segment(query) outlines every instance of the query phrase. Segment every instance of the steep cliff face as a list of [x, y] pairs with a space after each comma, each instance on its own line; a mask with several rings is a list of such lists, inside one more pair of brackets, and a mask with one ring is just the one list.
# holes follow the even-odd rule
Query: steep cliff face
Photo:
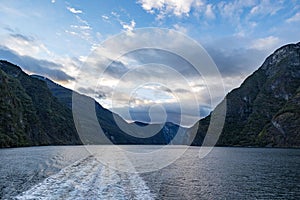
[[[299, 135], [299, 115], [297, 111], [299, 108], [299, 101], [300, 71], [300, 43], [296, 44], [290, 44], [282, 47], [275, 51], [272, 55], [268, 57], [260, 68], [245, 80], [239, 88], [233, 90], [226, 96], [227, 110], [224, 128], [217, 144], [219, 145], [234, 146], [300, 146]], [[201, 144], [207, 130], [209, 124], [210, 116], [199, 122], [199, 130], [193, 145]]]
[[265, 146], [263, 145], [284, 146], [295, 147], [299, 147], [300, 141], [300, 87], [298, 87], [296, 94], [288, 100], [288, 102], [275, 114], [270, 123], [265, 126], [258, 136], [258, 140], [260, 145]]

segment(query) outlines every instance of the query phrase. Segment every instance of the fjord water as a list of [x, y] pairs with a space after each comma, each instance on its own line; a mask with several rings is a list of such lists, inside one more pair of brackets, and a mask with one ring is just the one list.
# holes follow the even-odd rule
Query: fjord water
[[[156, 171], [144, 173], [129, 173], [117, 171], [101, 164], [82, 146], [50, 146], [46, 147], [36, 147], [5, 149], [0, 150], [1, 161], [0, 166], [0, 191], [1, 199], [76, 199], [300, 199], [300, 149], [278, 149], [256, 148], [214, 148], [205, 158], [199, 159], [199, 147], [190, 147], [180, 159], [166, 167]], [[146, 149], [155, 150], [157, 146], [126, 146], [127, 150], [138, 151]], [[174, 146], [174, 151], [185, 147], [179, 146]], [[103, 151], [103, 147], [99, 146], [99, 151]], [[167, 154], [163, 156], [168, 158]]]

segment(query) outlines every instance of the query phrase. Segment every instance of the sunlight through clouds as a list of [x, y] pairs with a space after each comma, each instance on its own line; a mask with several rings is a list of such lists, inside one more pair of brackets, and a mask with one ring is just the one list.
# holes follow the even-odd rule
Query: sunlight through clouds
[[[219, 1], [195, 0], [143, 0], [111, 2], [107, 1], [69, 2], [51, 0], [34, 4], [27, 0], [22, 1], [3, 1], [0, 8], [1, 20], [0, 35], [2, 39], [0, 44], [2, 53], [13, 62], [23, 64], [25, 59], [28, 72], [44, 75], [49, 72], [49, 77], [69, 88], [73, 87], [73, 79], [84, 62], [104, 41], [117, 34], [125, 32], [129, 37], [133, 37], [136, 30], [146, 27], [162, 27], [178, 31], [189, 36], [197, 42], [202, 44], [215, 62], [225, 81], [226, 92], [236, 87], [261, 64], [263, 58], [281, 45], [289, 43], [298, 42], [300, 26], [296, 26], [300, 19], [300, 8], [296, 1], [278, 0], [241, 0]], [[97, 93], [97, 100], [105, 101], [104, 105], [109, 105], [110, 91], [112, 87], [118, 84], [118, 79], [124, 73], [145, 62], [150, 57], [176, 68], [181, 73], [185, 73], [191, 80], [190, 89], [182, 87], [172, 77], [168, 77], [169, 81], [173, 83], [176, 91], [186, 95], [189, 91], [197, 94], [204, 107], [208, 107], [205, 84], [195, 78], [189, 73], [185, 64], [179, 65], [179, 61], [169, 54], [148, 50], [148, 57], [141, 52], [121, 57], [118, 62], [114, 62], [107, 72]], [[86, 83], [86, 87], [82, 88], [81, 92], [92, 95], [97, 79], [91, 78]], [[184, 43], [170, 34], [170, 45], [180, 50], [186, 48]], [[154, 36], [144, 35], [132, 42], [124, 38], [124, 45], [133, 46]], [[115, 55], [113, 51], [108, 54], [105, 50], [97, 52], [108, 59], [102, 60], [98, 58], [99, 62], [112, 62]], [[137, 73], [134, 79], [141, 78], [145, 76], [155, 77], [147, 72]], [[121, 102], [128, 97], [120, 93], [119, 107], [125, 104]], [[111, 43], [112, 47], [121, 48], [117, 43]], [[165, 40], [159, 37], [156, 43], [160, 43]], [[29, 62], [33, 66], [39, 66], [29, 68]], [[169, 102], [171, 108], [174, 102]], [[91, 76], [87, 72], [84, 76]], [[214, 77], [208, 80], [213, 82]], [[41, 63], [46, 63], [42, 68]], [[129, 79], [128, 85], [132, 84]], [[193, 53], [192, 48], [189, 53]]]

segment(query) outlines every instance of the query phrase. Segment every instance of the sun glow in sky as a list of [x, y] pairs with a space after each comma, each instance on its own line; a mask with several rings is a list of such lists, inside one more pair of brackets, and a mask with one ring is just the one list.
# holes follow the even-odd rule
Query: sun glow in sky
[[[2, 0], [0, 8], [0, 36], [0, 59], [4, 59], [19, 65], [28, 73], [39, 74], [47, 77], [70, 88], [74, 86], [79, 69], [91, 53], [105, 40], [121, 32], [131, 32], [136, 29], [148, 27], [156, 27], [172, 29], [184, 33], [199, 43], [205, 48], [216, 64], [222, 76], [226, 92], [236, 87], [250, 74], [259, 67], [267, 56], [283, 44], [299, 42], [300, 30], [300, 0], [232, 0], [228, 1], [186, 0], [143, 0], [121, 1], [114, 0], [88, 1], [71, 0], [67, 1], [57, 0], [42, 1], [38, 0]], [[106, 107], [111, 107], [110, 99], [112, 87], [118, 83], [118, 74], [136, 63], [141, 63], [147, 57], [140, 51], [137, 56], [127, 56], [126, 62], [116, 63], [112, 68], [111, 74], [103, 80], [100, 88], [96, 91], [92, 84], [88, 84], [78, 92], [94, 96]], [[139, 93], [135, 94], [136, 107], [142, 110], [140, 106], [155, 102], [165, 104], [171, 108], [174, 100], [166, 88], [155, 85], [148, 85], [147, 87], [139, 89]], [[203, 110], [205, 116], [215, 105], [209, 105], [202, 79], [192, 81], [190, 92], [199, 96]], [[163, 57], [157, 52], [147, 51], [153, 58], [169, 64], [180, 70], [183, 65], [178, 65], [179, 61], [170, 54], [164, 53]], [[187, 93], [187, 89], [175, 84], [176, 90]], [[116, 107], [126, 106], [122, 100], [122, 94]], [[173, 77], [169, 77], [171, 82]]]

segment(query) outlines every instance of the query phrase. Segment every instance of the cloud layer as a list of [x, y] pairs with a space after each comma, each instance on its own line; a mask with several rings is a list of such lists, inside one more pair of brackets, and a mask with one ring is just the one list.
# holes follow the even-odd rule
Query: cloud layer
[[41, 75], [49, 78], [55, 81], [64, 82], [73, 81], [74, 79], [73, 77], [65, 73], [64, 71], [60, 70], [62, 67], [60, 64], [45, 60], [36, 59], [32, 57], [23, 55], [23, 56], [18, 54], [12, 50], [7, 48], [7, 47], [0, 46], [0, 59], [2, 60], [6, 60], [15, 64], [19, 65], [21, 68], [30, 73], [35, 74]]
[[[135, 46], [149, 46], [148, 42], [154, 38], [156, 44], [167, 43], [171, 47], [185, 53], [191, 58], [202, 60], [200, 56], [182, 40], [170, 33], [167, 38], [159, 37], [158, 33], [140, 35], [139, 38], [134, 38], [137, 30], [144, 27], [161, 27], [174, 29], [188, 35], [203, 45], [215, 63], [222, 77], [226, 93], [240, 84], [245, 78], [259, 67], [267, 56], [283, 44], [299, 42], [300, 18], [300, 7], [298, 1], [280, 0], [240, 0], [218, 1], [196, 0], [136, 0], [132, 2], [122, 1], [118, 3], [102, 1], [90, 1], [83, 3], [79, 2], [47, 1], [36, 4], [29, 4], [25, 1], [4, 1], [1, 6], [0, 11], [3, 20], [0, 29], [0, 58], [13, 62], [24, 68], [27, 72], [41, 74], [57, 81], [65, 86], [73, 88], [77, 81], [83, 81], [76, 90], [94, 97], [100, 101], [107, 107], [122, 110], [127, 107], [134, 108], [139, 116], [142, 111], [149, 110], [154, 104], [163, 104], [167, 110], [177, 112], [179, 107], [176, 95], [181, 97], [187, 106], [190, 99], [195, 95], [199, 102], [200, 107], [209, 112], [224, 95], [222, 91], [212, 98], [207, 90], [207, 83], [212, 85], [220, 80], [213, 76], [198, 74], [188, 62], [183, 58], [170, 52], [152, 48], [135, 50]], [[89, 68], [84, 72], [87, 62], [92, 62], [97, 66], [108, 65], [102, 77], [97, 68]], [[107, 46], [102, 43], [120, 33], [127, 36], [110, 43], [110, 51], [106, 51]], [[131, 93], [130, 89], [135, 83], [144, 81], [153, 82], [137, 88]], [[177, 81], [181, 77], [176, 77], [175, 72], [185, 77], [188, 83]], [[124, 51], [117, 59], [116, 55], [126, 48], [133, 49], [130, 53]], [[99, 52], [98, 58], [94, 60], [88, 55]], [[157, 85], [160, 76], [164, 78], [160, 81], [166, 85]]]

